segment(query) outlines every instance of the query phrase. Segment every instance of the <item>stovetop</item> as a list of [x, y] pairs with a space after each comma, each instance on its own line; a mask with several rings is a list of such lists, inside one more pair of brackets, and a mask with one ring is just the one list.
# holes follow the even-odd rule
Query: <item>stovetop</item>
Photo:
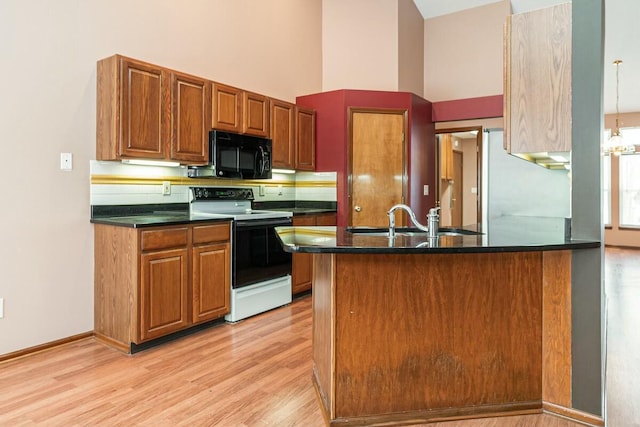
[[189, 213], [193, 217], [230, 218], [237, 220], [246, 220], [280, 218], [286, 218], [294, 216], [292, 212], [282, 211], [256, 210], [252, 209], [252, 203], [254, 197], [252, 188], [199, 187], [190, 187], [192, 198], [189, 207]]

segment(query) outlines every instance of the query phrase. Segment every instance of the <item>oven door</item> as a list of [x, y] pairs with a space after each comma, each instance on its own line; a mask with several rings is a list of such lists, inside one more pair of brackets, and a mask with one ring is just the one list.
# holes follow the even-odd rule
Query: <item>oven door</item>
[[275, 232], [275, 227], [292, 225], [292, 218], [279, 218], [275, 219], [255, 219], [234, 221], [233, 250], [232, 263], [233, 267], [232, 278], [232, 288], [239, 288], [279, 277], [291, 275], [292, 259], [291, 254], [284, 251]]

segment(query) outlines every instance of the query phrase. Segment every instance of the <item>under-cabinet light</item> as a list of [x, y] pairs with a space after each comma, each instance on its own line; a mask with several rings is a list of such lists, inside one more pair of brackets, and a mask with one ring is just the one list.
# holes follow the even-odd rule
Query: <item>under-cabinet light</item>
[[291, 174], [295, 174], [295, 170], [285, 169], [272, 169], [273, 174], [274, 173]]
[[135, 159], [123, 159], [122, 162], [124, 164], [140, 165], [147, 166], [155, 166], [176, 167], [180, 167], [180, 162], [164, 161], [153, 160]]

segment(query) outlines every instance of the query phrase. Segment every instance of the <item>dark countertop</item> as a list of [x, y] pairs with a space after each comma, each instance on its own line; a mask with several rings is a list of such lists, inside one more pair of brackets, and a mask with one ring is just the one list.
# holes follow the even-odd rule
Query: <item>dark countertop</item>
[[135, 228], [139, 228], [159, 226], [181, 225], [207, 221], [210, 222], [231, 221], [231, 218], [217, 218], [197, 216], [191, 216], [187, 213], [158, 213], [118, 216], [95, 217], [91, 219], [91, 223]]
[[429, 238], [426, 233], [414, 233], [402, 234], [403, 229], [398, 229], [396, 237], [390, 239], [385, 233], [388, 229], [377, 229], [381, 233], [352, 232], [351, 228], [326, 226], [300, 226], [296, 227], [277, 227], [276, 229], [286, 251], [296, 253], [358, 253], [382, 254], [451, 253], [504, 252], [518, 252], [596, 248], [600, 247], [600, 242], [593, 240], [578, 240], [566, 238], [563, 233], [553, 232], [545, 233], [533, 228], [516, 233], [508, 227], [494, 227], [489, 233], [479, 234], [468, 231], [460, 235], [442, 235], [437, 238]]
[[[207, 221], [230, 221], [230, 218], [220, 218], [197, 216], [190, 216], [188, 203], [177, 203], [171, 204], [125, 205], [101, 206], [92, 206], [92, 214], [91, 223], [137, 228], [170, 225], [176, 225]], [[335, 202], [311, 202], [269, 202], [255, 203], [252, 209], [260, 209], [287, 212], [291, 212], [295, 215], [301, 215], [325, 213], [336, 213]]]

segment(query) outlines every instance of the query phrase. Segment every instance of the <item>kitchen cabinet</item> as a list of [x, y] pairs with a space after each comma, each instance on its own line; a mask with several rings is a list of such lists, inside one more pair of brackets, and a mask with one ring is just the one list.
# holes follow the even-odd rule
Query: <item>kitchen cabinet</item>
[[238, 133], [242, 133], [242, 90], [237, 88], [214, 82], [212, 85], [212, 128], [222, 130]]
[[511, 153], [566, 152], [571, 151], [571, 107], [572, 103], [571, 90], [571, 55], [572, 7], [571, 3], [565, 3], [556, 6], [509, 16], [505, 24], [504, 62], [505, 66], [504, 81], [504, 148]]
[[231, 280], [230, 259], [230, 229], [228, 224], [213, 224], [215, 225], [193, 226], [192, 271], [192, 287], [193, 301], [191, 322], [198, 323], [222, 317], [230, 311], [230, 285]]
[[270, 134], [269, 129], [269, 104], [268, 97], [252, 92], [244, 91], [243, 96], [243, 104], [244, 108], [243, 115], [243, 133], [268, 138]]
[[[292, 255], [292, 293], [293, 295], [310, 290], [312, 288], [313, 274], [313, 254], [307, 253], [296, 253]], [[293, 216], [293, 226], [336, 226], [336, 213], [324, 213], [322, 214]]]
[[287, 102], [274, 99], [270, 99], [270, 127], [272, 143], [272, 167], [276, 168], [295, 169], [295, 134], [294, 130], [295, 126], [295, 105]]
[[219, 83], [215, 82], [212, 85], [212, 128], [237, 133], [244, 133], [256, 136], [265, 137], [269, 137], [269, 107], [268, 98], [262, 95]]
[[162, 226], [141, 229], [100, 224], [94, 224], [94, 331], [97, 339], [129, 353], [134, 346], [190, 327], [196, 324], [222, 317], [230, 311], [230, 221], [190, 225]]
[[295, 125], [295, 170], [315, 171], [315, 111], [311, 109], [296, 106], [295, 111], [296, 122]]
[[209, 119], [211, 115], [211, 86], [208, 80], [181, 73], [171, 72], [172, 110], [172, 130], [170, 159], [193, 165], [202, 164], [207, 164], [209, 160], [209, 146], [208, 141], [210, 126]]
[[291, 103], [270, 98], [271, 126], [271, 135], [273, 146], [273, 167], [280, 168], [311, 171], [315, 171], [315, 110], [297, 106]]
[[451, 134], [440, 134], [439, 138], [440, 162], [440, 180], [451, 180], [454, 178], [453, 175], [454, 170], [453, 163], [453, 152]]
[[188, 227], [175, 227], [172, 228], [142, 231], [140, 235], [141, 252], [140, 259], [140, 318], [139, 341], [144, 341], [162, 336], [185, 328], [189, 323], [187, 310], [188, 258]]
[[167, 71], [161, 67], [117, 55], [98, 61], [97, 67], [97, 160], [117, 160], [131, 158], [163, 159], [167, 157], [166, 144], [170, 130], [170, 124], [167, 119], [166, 91], [168, 87], [169, 77]]
[[184, 164], [206, 164], [208, 160], [208, 142], [210, 91], [206, 80], [134, 59], [116, 55], [97, 61], [97, 109], [96, 160], [146, 159], [179, 161]]

